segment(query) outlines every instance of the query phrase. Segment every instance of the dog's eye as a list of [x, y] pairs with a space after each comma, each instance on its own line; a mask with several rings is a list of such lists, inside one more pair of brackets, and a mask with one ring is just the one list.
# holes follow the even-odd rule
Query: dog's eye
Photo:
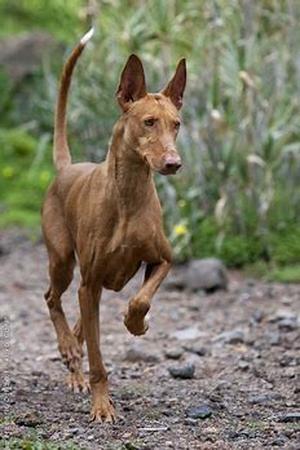
[[152, 127], [155, 123], [155, 119], [154, 118], [151, 118], [144, 120], [144, 125], [148, 127]]
[[180, 122], [178, 121], [179, 122], [175, 122], [174, 125], [175, 130], [179, 130], [180, 126]]

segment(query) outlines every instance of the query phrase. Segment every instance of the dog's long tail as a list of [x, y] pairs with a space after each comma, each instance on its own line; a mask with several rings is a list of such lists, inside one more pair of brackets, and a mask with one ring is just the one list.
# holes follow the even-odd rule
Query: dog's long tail
[[82, 38], [72, 52], [66, 63], [65, 63], [61, 77], [59, 90], [55, 113], [54, 134], [54, 139], [53, 156], [54, 164], [57, 170], [60, 170], [71, 163], [71, 158], [67, 138], [67, 126], [66, 117], [68, 93], [74, 68], [78, 59], [86, 45], [93, 35], [95, 30], [92, 27]]

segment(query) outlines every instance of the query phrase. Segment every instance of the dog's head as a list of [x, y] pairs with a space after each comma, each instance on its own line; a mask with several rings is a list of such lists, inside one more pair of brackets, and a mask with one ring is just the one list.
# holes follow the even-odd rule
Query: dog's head
[[123, 119], [126, 124], [123, 137], [128, 147], [137, 153], [138, 157], [142, 159], [149, 165], [151, 169], [164, 175], [175, 174], [182, 164], [180, 156], [177, 151], [175, 142], [180, 126], [180, 120], [179, 111], [182, 105], [183, 95], [186, 83], [186, 66], [185, 59], [180, 60], [177, 66], [174, 76], [164, 89], [160, 93], [154, 94], [147, 93], [146, 88], [144, 72], [142, 64], [139, 58], [135, 55], [131, 55], [128, 60], [122, 72], [119, 86], [116, 94], [119, 104], [124, 112]]

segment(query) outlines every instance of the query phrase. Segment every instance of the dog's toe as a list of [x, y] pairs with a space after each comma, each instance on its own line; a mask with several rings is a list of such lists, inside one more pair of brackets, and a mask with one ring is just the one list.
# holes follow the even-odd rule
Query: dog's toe
[[68, 375], [67, 380], [67, 384], [70, 389], [75, 393], [84, 392], [82, 393], [90, 392], [90, 387], [89, 383], [85, 378], [82, 372], [80, 371], [75, 371], [77, 372], [72, 372]]
[[108, 397], [104, 397], [98, 404], [93, 406], [91, 413], [90, 420], [91, 422], [110, 423], [114, 423], [116, 420], [116, 416], [114, 407], [110, 398]]

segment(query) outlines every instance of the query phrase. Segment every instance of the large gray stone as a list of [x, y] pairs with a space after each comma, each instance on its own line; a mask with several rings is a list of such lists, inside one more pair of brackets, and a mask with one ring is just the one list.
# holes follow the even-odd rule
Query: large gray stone
[[226, 268], [223, 263], [223, 262], [215, 258], [206, 258], [204, 259], [198, 259], [192, 260], [184, 266], [175, 268], [171, 274], [170, 278], [166, 281], [165, 286], [180, 289], [187, 289], [193, 291], [203, 290], [207, 292], [212, 292], [218, 289], [227, 289], [228, 283], [228, 278]]
[[0, 68], [4, 70], [10, 77], [10, 79], [16, 82], [21, 80], [28, 75], [30, 75], [35, 72], [38, 67], [42, 64], [43, 58], [47, 55], [62, 49], [61, 45], [57, 43], [51, 35], [41, 32], [33, 32], [7, 38], [0, 40]]

